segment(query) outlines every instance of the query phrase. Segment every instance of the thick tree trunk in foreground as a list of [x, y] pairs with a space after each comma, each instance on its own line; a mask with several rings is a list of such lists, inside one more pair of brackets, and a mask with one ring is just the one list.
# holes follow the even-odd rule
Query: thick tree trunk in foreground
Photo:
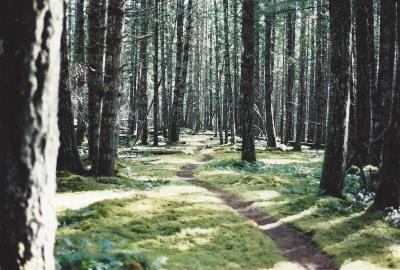
[[101, 175], [108, 176], [115, 175], [115, 164], [117, 156], [118, 138], [118, 126], [117, 121], [119, 110], [119, 100], [121, 88], [121, 75], [122, 77], [121, 65], [122, 37], [122, 33], [124, 17], [124, 0], [109, 0], [107, 25], [108, 24], [106, 43], [105, 87], [105, 92], [103, 100], [103, 108], [101, 125], [99, 163], [98, 174]]
[[53, 254], [56, 226], [56, 219], [54, 205], [54, 198], [56, 186], [55, 177], [59, 137], [57, 125], [58, 90], [60, 66], [60, 44], [62, 28], [62, 17], [63, 1], [47, 0], [19, 1], [17, 5], [14, 0], [4, 0], [0, 12], [0, 151], [2, 157], [0, 161], [0, 269], [9, 270], [53, 270], [55, 266]]
[[[400, 208], [400, 161], [399, 157], [400, 147], [400, 72], [400, 60], [398, 57], [396, 82], [391, 109], [390, 123], [387, 131], [385, 135], [382, 154], [382, 164], [379, 187], [375, 199], [375, 204], [378, 208], [383, 210], [388, 207], [392, 207], [396, 209]], [[397, 7], [397, 15], [400, 19], [400, 4]], [[397, 34], [400, 35], [400, 28], [397, 26]], [[398, 53], [400, 53], [400, 47], [398, 47]]]
[[332, 46], [331, 51], [331, 83], [330, 108], [328, 130], [327, 143], [320, 185], [327, 195], [336, 196], [342, 196], [344, 186], [345, 170], [346, 165], [348, 132], [349, 104], [350, 74], [350, 44], [351, 22], [351, 0], [330, 0], [329, 5], [331, 25], [330, 26]]
[[105, 34], [106, 2], [105, 0], [89, 0], [88, 23], [88, 33], [89, 37], [87, 51], [87, 58], [89, 67], [87, 76], [88, 78], [88, 123], [89, 121], [88, 134], [89, 155], [92, 165], [92, 171], [95, 173], [98, 167], [100, 131], [101, 111], [101, 101], [104, 90], [104, 71], [103, 64], [105, 48], [104, 44], [105, 40]]
[[395, 35], [396, 7], [396, 0], [381, 0], [381, 4], [380, 11], [381, 15], [380, 32], [380, 38], [379, 69], [377, 90], [373, 98], [373, 114], [374, 131], [373, 154], [374, 164], [380, 164], [381, 156], [384, 133], [388, 127], [390, 111], [390, 107], [393, 87], [394, 58], [395, 54]]
[[243, 96], [242, 101], [242, 135], [243, 139], [242, 146], [242, 160], [249, 162], [256, 162], [255, 141], [253, 128], [254, 100], [254, 90], [253, 86], [254, 74], [254, 32], [255, 2], [254, 0], [243, 0], [242, 12], [242, 37], [243, 47], [241, 77], [241, 92]]
[[83, 174], [85, 171], [81, 163], [75, 137], [74, 126], [74, 120], [72, 106], [71, 93], [69, 85], [69, 69], [68, 54], [66, 13], [64, 9], [63, 29], [61, 43], [61, 64], [59, 88], [59, 101], [58, 124], [61, 136], [60, 137], [60, 144], [57, 162], [57, 170], [65, 171], [69, 171], [76, 174]]
[[272, 50], [273, 45], [272, 24], [273, 23], [272, 18], [272, 14], [267, 13], [265, 16], [265, 109], [266, 123], [267, 139], [267, 143], [269, 147], [276, 147], [277, 145], [275, 132], [275, 128], [273, 116], [272, 95], [273, 91], [272, 87], [273, 73], [273, 68], [272, 70], [273, 65]]

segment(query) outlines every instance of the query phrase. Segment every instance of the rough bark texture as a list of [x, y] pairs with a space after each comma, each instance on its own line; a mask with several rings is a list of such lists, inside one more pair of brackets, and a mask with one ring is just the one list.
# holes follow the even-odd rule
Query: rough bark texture
[[373, 108], [374, 114], [373, 118], [374, 128], [373, 158], [375, 164], [380, 164], [381, 156], [384, 134], [388, 126], [390, 111], [390, 105], [393, 87], [393, 80], [395, 48], [395, 35], [396, 7], [396, 1], [392, 0], [381, 0], [380, 15], [381, 15], [380, 32], [380, 38], [379, 69], [377, 90], [373, 97], [374, 106]]
[[64, 12], [63, 27], [61, 43], [61, 64], [59, 88], [59, 101], [58, 124], [61, 136], [60, 137], [60, 144], [57, 161], [57, 169], [63, 171], [69, 171], [76, 174], [83, 174], [85, 171], [81, 163], [76, 141], [74, 130], [74, 121], [71, 96], [71, 91], [69, 85], [69, 67], [68, 54], [67, 31], [67, 27], [66, 4], [64, 7]]
[[147, 50], [148, 40], [146, 36], [148, 32], [149, 17], [148, 16], [149, 13], [148, 8], [149, 5], [147, 0], [141, 0], [141, 12], [142, 16], [141, 23], [141, 33], [142, 37], [140, 47], [140, 67], [141, 65], [140, 79], [138, 93], [138, 132], [137, 137], [141, 136], [141, 141], [143, 145], [148, 145], [148, 120], [147, 116], [148, 104], [147, 87], [148, 89], [147, 80], [148, 73], [147, 56]]
[[253, 127], [254, 101], [254, 90], [253, 86], [254, 74], [254, 31], [255, 33], [254, 25], [255, 9], [254, 11], [255, 4], [255, 0], [243, 0], [242, 9], [242, 36], [243, 48], [241, 72], [241, 92], [243, 96], [242, 99], [242, 135], [243, 139], [242, 146], [242, 160], [249, 162], [256, 162], [255, 141]]
[[371, 87], [369, 57], [370, 55], [368, 50], [369, 46], [368, 18], [367, 9], [367, 1], [359, 0], [355, 1], [356, 23], [355, 31], [356, 35], [357, 63], [356, 75], [357, 79], [356, 90], [356, 110], [355, 112], [356, 118], [355, 137], [352, 136], [352, 144], [356, 153], [356, 157], [355, 161], [357, 165], [361, 167], [369, 163], [369, 158], [371, 119], [370, 107], [371, 101]]
[[105, 80], [105, 93], [103, 99], [103, 107], [101, 123], [99, 163], [98, 174], [108, 176], [115, 175], [115, 164], [117, 156], [118, 136], [118, 124], [119, 100], [121, 88], [121, 74], [122, 76], [121, 65], [122, 35], [124, 16], [124, 0], [109, 0], [108, 10], [106, 48]]
[[224, 117], [224, 125], [226, 125], [225, 130], [225, 143], [228, 143], [228, 139], [229, 129], [231, 132], [231, 143], [234, 144], [235, 142], [235, 126], [233, 106], [232, 84], [231, 73], [231, 67], [229, 37], [228, 9], [228, 0], [223, 0], [224, 12], [224, 40], [225, 50], [224, 57], [225, 61], [224, 84], [224, 98], [226, 99], [225, 103], [226, 109], [226, 114]]
[[350, 53], [351, 14], [351, 0], [330, 0], [329, 4], [330, 16], [330, 26], [332, 46], [331, 53], [331, 83], [330, 106], [328, 130], [327, 143], [320, 185], [326, 194], [334, 196], [342, 196], [344, 185], [345, 172], [347, 149], [348, 129], [349, 107], [350, 69], [351, 62]]
[[[378, 208], [383, 210], [388, 207], [392, 207], [396, 209], [400, 208], [400, 161], [399, 157], [400, 147], [400, 72], [400, 57], [397, 60], [396, 84], [392, 100], [390, 121], [389, 126], [384, 139], [382, 155], [382, 165], [379, 186], [375, 199], [375, 204]], [[400, 10], [400, 6], [398, 2], [397, 11], [397, 17], [399, 23]], [[397, 34], [400, 35], [400, 28], [397, 26]], [[396, 47], [399, 54], [400, 52], [400, 47]]]
[[177, 0], [177, 35], [176, 52], [176, 56], [175, 85], [173, 102], [172, 107], [172, 113], [170, 118], [169, 137], [170, 143], [177, 143], [179, 140], [179, 122], [178, 124], [179, 118], [179, 99], [181, 88], [182, 81], [181, 75], [183, 67], [182, 61], [183, 51], [183, 40], [184, 18], [184, 0]]
[[215, 127], [216, 133], [219, 138], [219, 142], [221, 146], [224, 143], [223, 138], [222, 125], [221, 102], [221, 81], [220, 74], [223, 72], [220, 72], [220, 43], [219, 38], [218, 15], [218, 10], [216, 0], [214, 0], [214, 8], [215, 12], [214, 16], [215, 34], [216, 32], [215, 41], [215, 77], [216, 91], [215, 95], [216, 117], [216, 123]]
[[296, 133], [294, 149], [296, 151], [301, 151], [302, 141], [303, 136], [304, 138], [305, 128], [306, 101], [306, 58], [306, 36], [305, 38], [306, 32], [306, 15], [304, 9], [302, 12], [301, 26], [300, 45], [300, 63], [299, 86], [297, 108], [296, 129]]
[[76, 88], [75, 92], [81, 97], [78, 104], [77, 125], [76, 135], [77, 141], [77, 145], [81, 146], [84, 140], [87, 128], [86, 124], [87, 120], [87, 113], [85, 112], [84, 99], [85, 76], [85, 72], [82, 71], [85, 69], [85, 18], [84, 9], [85, 11], [85, 0], [76, 0], [75, 27], [74, 58], [73, 60], [79, 70], [76, 77]]
[[323, 127], [325, 123], [325, 101], [326, 97], [325, 92], [325, 74], [323, 68], [323, 62], [325, 50], [323, 43], [325, 34], [324, 17], [324, 9], [322, 6], [323, 0], [317, 0], [317, 9], [316, 32], [316, 38], [315, 73], [315, 87], [314, 91], [315, 119], [315, 136], [315, 147], [317, 148], [321, 147], [323, 140]]
[[153, 27], [154, 42], [153, 45], [154, 49], [153, 64], [153, 69], [154, 97], [153, 106], [154, 104], [153, 113], [154, 113], [153, 118], [154, 123], [153, 144], [154, 146], [158, 146], [158, 141], [159, 119], [159, 94], [158, 71], [158, 61], [159, 55], [158, 51], [159, 37], [159, 19], [158, 0], [154, 0], [155, 5], [154, 6], [154, 19], [155, 19]]
[[53, 270], [55, 266], [53, 254], [56, 226], [56, 219], [54, 205], [56, 164], [59, 141], [59, 132], [57, 126], [58, 92], [60, 65], [60, 44], [62, 28], [63, 1], [47, 0], [19, 1], [17, 5], [14, 0], [4, 0], [0, 12], [0, 152], [2, 156], [0, 160], [0, 269], [13, 270]]
[[287, 49], [286, 54], [288, 66], [287, 69], [287, 74], [286, 97], [286, 130], [284, 140], [285, 144], [288, 144], [289, 141], [293, 139], [293, 123], [294, 109], [293, 94], [295, 75], [295, 41], [295, 11], [290, 11], [287, 15], [286, 25], [287, 29]]
[[265, 16], [265, 109], [266, 123], [267, 139], [267, 143], [269, 147], [276, 147], [277, 145], [275, 131], [274, 118], [273, 114], [272, 97], [273, 91], [272, 87], [273, 75], [273, 60], [272, 56], [273, 38], [272, 33], [273, 15], [268, 12]]
[[102, 96], [104, 92], [104, 69], [103, 64], [105, 49], [105, 31], [106, 9], [106, 0], [89, 0], [88, 23], [88, 37], [87, 58], [89, 67], [87, 76], [88, 80], [88, 135], [89, 155], [92, 165], [92, 171], [96, 172], [98, 167], [100, 130]]
[[166, 37], [164, 28], [165, 22], [166, 22], [164, 17], [166, 13], [165, 12], [165, 8], [166, 2], [162, 0], [161, 5], [161, 24], [162, 26], [160, 30], [160, 34], [161, 44], [160, 48], [161, 52], [161, 69], [162, 75], [161, 73], [162, 78], [161, 87], [161, 94], [162, 98], [161, 102], [162, 120], [162, 125], [163, 137], [166, 138], [168, 137], [168, 117], [169, 113], [168, 100], [166, 82], [166, 77], [167, 63], [165, 47], [165, 39]]

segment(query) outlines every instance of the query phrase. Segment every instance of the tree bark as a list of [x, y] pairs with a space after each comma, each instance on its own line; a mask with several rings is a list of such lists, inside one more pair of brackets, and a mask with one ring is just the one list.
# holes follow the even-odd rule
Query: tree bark
[[390, 107], [393, 88], [393, 79], [395, 48], [395, 35], [396, 7], [396, 0], [381, 0], [380, 15], [381, 19], [380, 28], [380, 36], [379, 69], [377, 90], [373, 97], [374, 104], [373, 105], [373, 111], [374, 113], [373, 117], [374, 129], [373, 158], [374, 164], [379, 164], [381, 160], [384, 133], [388, 127], [390, 112]]
[[327, 143], [321, 178], [320, 186], [327, 195], [341, 197], [343, 192], [346, 163], [347, 147], [348, 131], [349, 109], [350, 67], [351, 63], [350, 58], [351, 9], [351, 0], [329, 0], [331, 43], [332, 41], [331, 53], [331, 83], [330, 106], [328, 130]]
[[89, 124], [88, 133], [89, 157], [92, 165], [91, 171], [95, 173], [98, 167], [100, 130], [102, 96], [104, 92], [104, 67], [103, 67], [105, 47], [105, 31], [106, 9], [106, 0], [89, 0], [88, 25], [88, 36], [87, 57], [89, 66], [87, 75], [88, 81], [88, 120]]
[[243, 96], [242, 101], [242, 135], [243, 139], [242, 146], [242, 161], [253, 162], [256, 162], [255, 141], [253, 127], [254, 101], [254, 90], [253, 86], [254, 78], [254, 46], [255, 20], [254, 22], [255, 14], [255, 0], [243, 0], [242, 9], [242, 36], [243, 48], [241, 72], [241, 92]]
[[306, 15], [304, 9], [302, 12], [301, 24], [300, 45], [300, 66], [299, 83], [298, 102], [297, 106], [296, 133], [294, 149], [296, 151], [301, 151], [302, 141], [303, 136], [304, 138], [305, 128], [305, 124], [306, 102], [306, 60], [307, 62], [306, 55]]
[[149, 10], [150, 5], [147, 0], [141, 0], [141, 11], [142, 15], [141, 22], [141, 33], [142, 37], [140, 47], [140, 67], [141, 65], [140, 79], [138, 93], [138, 129], [141, 133], [136, 135], [141, 137], [141, 142], [144, 146], [148, 144], [148, 120], [147, 116], [148, 104], [148, 97], [147, 92], [148, 84], [147, 79], [148, 75], [147, 52], [148, 40], [146, 36], [148, 32], [149, 16]]
[[232, 90], [231, 67], [231, 58], [230, 53], [229, 34], [228, 11], [228, 0], [223, 0], [224, 12], [224, 40], [225, 50], [224, 57], [225, 61], [224, 84], [224, 96], [226, 96], [226, 101], [225, 103], [227, 107], [226, 110], [227, 111], [225, 123], [226, 124], [225, 133], [225, 143], [228, 143], [228, 137], [229, 129], [231, 132], [231, 143], [234, 144], [235, 142], [235, 123], [233, 107], [233, 99]]
[[[379, 209], [383, 210], [389, 207], [397, 209], [400, 207], [400, 160], [398, 157], [400, 149], [400, 70], [400, 59], [398, 56], [397, 61], [396, 82], [391, 105], [391, 113], [389, 122], [389, 126], [385, 134], [382, 155], [382, 165], [378, 190], [375, 199], [375, 204]], [[400, 10], [400, 6], [397, 2], [397, 23], [399, 27]], [[400, 28], [397, 26], [397, 35], [400, 35]], [[400, 47], [397, 47], [397, 52], [400, 53]]]
[[60, 70], [60, 44], [62, 29], [63, 1], [47, 0], [21, 1], [17, 3], [13, 0], [4, 0], [0, 12], [0, 152], [2, 156], [0, 160], [0, 177], [2, 186], [0, 190], [0, 269], [15, 270], [53, 270], [55, 266], [53, 251], [57, 223], [54, 205], [56, 185], [55, 177], [59, 137], [59, 133], [57, 125], [58, 93]]
[[287, 15], [286, 23], [287, 27], [287, 49], [286, 54], [288, 67], [287, 68], [287, 75], [286, 98], [286, 132], [284, 141], [287, 145], [289, 141], [293, 139], [293, 125], [294, 107], [293, 94], [295, 75], [295, 50], [294, 52], [295, 46], [295, 11], [289, 11]]
[[81, 163], [76, 141], [74, 130], [74, 120], [72, 106], [71, 93], [69, 85], [69, 72], [68, 49], [67, 34], [68, 30], [67, 27], [66, 4], [64, 10], [63, 28], [61, 42], [61, 64], [59, 88], [59, 101], [58, 122], [58, 126], [61, 134], [60, 139], [60, 144], [57, 161], [57, 169], [63, 171], [69, 171], [76, 174], [83, 174], [85, 171]]
[[277, 147], [274, 121], [273, 113], [272, 98], [273, 91], [272, 87], [273, 83], [273, 61], [272, 57], [273, 39], [272, 33], [273, 23], [273, 16], [270, 11], [265, 14], [265, 109], [266, 123], [267, 139], [267, 143], [269, 147]]
[[154, 24], [153, 29], [154, 41], [153, 45], [154, 49], [153, 68], [153, 72], [154, 94], [154, 100], [153, 104], [154, 106], [153, 110], [154, 116], [153, 123], [154, 127], [153, 142], [153, 146], [158, 146], [158, 141], [159, 119], [159, 94], [158, 71], [158, 61], [159, 55], [158, 51], [159, 41], [159, 15], [158, 0], [154, 0]]
[[122, 34], [124, 19], [124, 0], [109, 0], [108, 8], [107, 12], [108, 16], [107, 21], [106, 54], [105, 75], [105, 93], [103, 99], [103, 108], [101, 124], [99, 163], [98, 174], [105, 176], [112, 176], [116, 174], [115, 165], [117, 157], [118, 137], [118, 122], [117, 124], [119, 109], [119, 98], [121, 94], [121, 78], [122, 74], [121, 67]]

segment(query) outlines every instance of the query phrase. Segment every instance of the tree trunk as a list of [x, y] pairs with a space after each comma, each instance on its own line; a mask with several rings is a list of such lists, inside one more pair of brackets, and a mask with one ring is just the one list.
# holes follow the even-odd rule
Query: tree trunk
[[166, 1], [162, 1], [161, 4], [161, 26], [160, 30], [161, 48], [160, 47], [161, 53], [161, 73], [162, 79], [161, 86], [161, 90], [162, 102], [161, 100], [162, 108], [161, 107], [162, 115], [162, 127], [163, 137], [166, 138], [168, 137], [168, 113], [169, 115], [168, 101], [166, 83], [166, 72], [167, 68], [165, 46], [165, 37], [166, 39], [165, 30], [165, 25], [166, 21], [164, 17], [166, 13], [165, 10]]
[[88, 33], [89, 37], [88, 41], [87, 54], [88, 63], [89, 67], [87, 76], [88, 78], [88, 89], [89, 93], [88, 104], [88, 118], [89, 122], [88, 135], [89, 155], [92, 165], [92, 172], [96, 172], [98, 167], [100, 130], [102, 96], [104, 92], [104, 69], [103, 65], [105, 48], [105, 31], [106, 9], [106, 0], [89, 0], [88, 29]]
[[269, 11], [265, 15], [265, 109], [266, 123], [267, 139], [267, 143], [269, 147], [276, 147], [277, 145], [276, 140], [274, 120], [273, 113], [272, 98], [273, 88], [272, 90], [273, 71], [272, 67], [273, 67], [272, 51], [273, 43], [272, 28], [273, 20], [273, 16]]
[[65, 10], [64, 11], [63, 28], [61, 42], [61, 64], [59, 88], [59, 102], [58, 121], [58, 125], [60, 132], [60, 144], [57, 161], [57, 169], [63, 171], [69, 171], [76, 174], [83, 174], [85, 171], [81, 163], [75, 137], [74, 128], [74, 120], [72, 106], [71, 93], [69, 85], [69, 67], [68, 54], [67, 31], [68, 33], [67, 24], [67, 18]]
[[224, 12], [224, 40], [225, 50], [224, 57], [225, 61], [224, 84], [224, 96], [226, 96], [226, 102], [227, 109], [226, 120], [224, 120], [226, 125], [225, 134], [225, 143], [228, 143], [228, 133], [230, 128], [231, 134], [231, 143], [234, 144], [235, 142], [235, 122], [233, 108], [232, 86], [231, 77], [230, 49], [229, 40], [229, 35], [228, 12], [228, 0], [223, 0]]
[[62, 29], [63, 1], [42, 0], [24, 1], [4, 0], [0, 12], [0, 138], [0, 152], [2, 156], [0, 160], [0, 177], [2, 186], [0, 190], [0, 269], [9, 270], [51, 270], [55, 268], [53, 249], [57, 224], [54, 206], [56, 183], [55, 178], [59, 136], [57, 124], [58, 95], [60, 68], [60, 44]]
[[370, 137], [371, 121], [370, 117], [371, 91], [370, 87], [371, 85], [371, 76], [369, 60], [370, 55], [368, 50], [369, 46], [369, 39], [367, 5], [367, 1], [357, 0], [355, 8], [356, 14], [356, 25], [355, 29], [356, 37], [356, 46], [357, 54], [356, 52], [357, 63], [356, 74], [357, 78], [356, 91], [356, 112], [355, 110], [356, 119], [355, 136], [352, 140], [352, 143], [356, 152], [356, 157], [355, 161], [358, 166], [362, 167], [365, 165], [369, 164], [370, 150], [369, 152], [370, 144]]
[[241, 72], [241, 92], [243, 96], [242, 101], [242, 135], [243, 139], [242, 146], [242, 160], [249, 162], [256, 162], [255, 142], [253, 126], [254, 102], [254, 90], [253, 86], [254, 74], [254, 48], [255, 20], [254, 22], [255, 14], [255, 0], [243, 0], [242, 9], [242, 36], [243, 48]]
[[345, 173], [347, 149], [349, 110], [350, 66], [350, 44], [351, 22], [351, 0], [330, 0], [329, 5], [330, 17], [331, 45], [331, 83], [330, 106], [328, 132], [326, 149], [320, 185], [321, 189], [328, 195], [341, 197], [343, 192]]
[[[397, 61], [396, 83], [391, 108], [391, 113], [389, 126], [385, 135], [384, 139], [382, 155], [382, 165], [378, 190], [375, 200], [375, 204], [379, 209], [383, 210], [389, 207], [396, 209], [400, 208], [400, 160], [398, 156], [400, 149], [400, 70], [400, 59], [398, 56]], [[397, 10], [398, 25], [399, 27], [400, 10], [400, 6], [398, 3]], [[397, 35], [400, 35], [400, 28], [397, 27]], [[400, 47], [397, 47], [397, 52], [400, 53]]]
[[150, 3], [146, 0], [141, 0], [141, 11], [142, 15], [141, 22], [141, 34], [142, 36], [140, 48], [140, 60], [141, 72], [139, 85], [138, 96], [138, 132], [137, 137], [141, 136], [141, 141], [143, 145], [148, 145], [148, 117], [147, 119], [148, 101], [147, 89], [148, 87], [147, 78], [148, 74], [147, 53], [148, 38], [146, 36], [148, 33], [149, 15], [149, 11]]
[[153, 111], [154, 115], [153, 123], [154, 127], [153, 140], [153, 146], [158, 146], [158, 139], [159, 117], [159, 97], [158, 68], [159, 52], [158, 54], [159, 47], [158, 49], [159, 41], [159, 19], [158, 0], [154, 0], [154, 24], [153, 28], [154, 42], [153, 47], [154, 47], [153, 70], [154, 97], [153, 103], [154, 107]]
[[234, 58], [233, 63], [234, 77], [233, 81], [234, 85], [233, 94], [233, 102], [235, 127], [235, 131], [241, 136], [240, 127], [240, 104], [239, 99], [240, 101], [240, 95], [239, 91], [240, 89], [239, 66], [239, 44], [238, 31], [239, 33], [238, 26], [238, 0], [233, 0], [233, 57]]
[[293, 92], [294, 88], [295, 72], [295, 50], [294, 52], [295, 46], [295, 11], [289, 11], [287, 15], [286, 23], [287, 27], [287, 49], [286, 54], [288, 67], [287, 68], [287, 75], [286, 98], [286, 135], [284, 141], [287, 145], [289, 141], [293, 139], [293, 125], [294, 107]]
[[121, 68], [122, 34], [124, 19], [124, 0], [109, 0], [107, 24], [106, 52], [105, 75], [105, 92], [103, 100], [103, 108], [101, 124], [99, 162], [98, 175], [111, 176], [116, 174], [115, 165], [117, 157], [118, 137], [118, 122], [117, 124], [119, 109], [119, 98], [121, 95], [121, 77], [122, 73]]
[[316, 38], [315, 73], [315, 87], [314, 91], [315, 119], [315, 147], [318, 148], [322, 145], [323, 137], [323, 128], [325, 121], [325, 108], [324, 110], [325, 102], [325, 75], [323, 71], [323, 61], [325, 52], [325, 48], [323, 46], [323, 38], [325, 35], [324, 16], [322, 4], [322, 0], [317, 0], [317, 11], [316, 34]]
[[220, 72], [220, 43], [219, 38], [218, 15], [218, 10], [216, 0], [214, 0], [214, 6], [215, 14], [214, 18], [215, 32], [215, 73], [216, 95], [216, 123], [215, 128], [218, 132], [217, 131], [218, 134], [220, 145], [223, 145], [224, 142], [223, 137], [222, 127], [223, 127], [221, 111], [221, 79], [220, 74], [223, 72]]
[[374, 114], [373, 117], [374, 129], [373, 158], [374, 164], [379, 164], [381, 160], [381, 156], [384, 133], [388, 127], [390, 111], [390, 107], [393, 88], [393, 78], [395, 49], [395, 40], [396, 36], [395, 31], [396, 11], [396, 1], [392, 0], [381, 0], [380, 14], [381, 19], [380, 28], [380, 38], [379, 69], [377, 90], [373, 97], [374, 105], [373, 110]]
[[301, 24], [300, 47], [300, 61], [299, 88], [298, 97], [296, 127], [296, 133], [294, 149], [296, 151], [301, 151], [302, 141], [303, 136], [304, 138], [305, 128], [305, 121], [306, 99], [306, 49], [307, 51], [306, 44], [306, 15], [304, 9], [302, 12]]

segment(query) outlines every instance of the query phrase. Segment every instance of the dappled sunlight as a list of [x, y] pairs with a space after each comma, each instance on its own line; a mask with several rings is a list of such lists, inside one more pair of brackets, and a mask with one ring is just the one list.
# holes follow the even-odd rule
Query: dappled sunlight
[[400, 259], [400, 243], [397, 243], [392, 245], [387, 248], [388, 251], [394, 258], [399, 259]]
[[276, 207], [290, 203], [288, 200], [282, 200], [280, 201], [258, 201], [253, 203], [252, 206], [262, 209], [263, 208], [268, 208], [273, 206]]
[[314, 269], [312, 268], [306, 268], [301, 265], [297, 263], [289, 262], [279, 262], [271, 268], [265, 269], [267, 268], [259, 269], [256, 270], [303, 270]]
[[86, 207], [90, 205], [104, 200], [117, 199], [124, 199], [135, 196], [142, 193], [138, 191], [120, 191], [106, 190], [104, 191], [92, 191], [84, 192], [66, 193], [56, 194], [56, 211], [61, 212], [67, 210], [77, 210]]
[[366, 261], [356, 260], [358, 261], [348, 262], [344, 263], [344, 265], [339, 269], [342, 270], [384, 270], [389, 268], [383, 268]]
[[280, 194], [281, 193], [271, 190], [259, 190], [255, 191], [250, 191], [244, 192], [241, 196], [245, 199], [249, 201], [268, 201], [273, 199], [279, 196]]
[[178, 196], [184, 194], [193, 193], [204, 192], [204, 189], [190, 185], [170, 185], [162, 187], [158, 190], [154, 191], [148, 191], [144, 192], [145, 195], [151, 198], [156, 198], [171, 197]]
[[269, 230], [281, 225], [282, 224], [292, 222], [305, 217], [308, 216], [309, 216], [316, 212], [318, 208], [316, 207], [312, 207], [297, 214], [285, 217], [286, 218], [282, 218], [276, 222], [275, 223], [258, 226], [263, 230]]

